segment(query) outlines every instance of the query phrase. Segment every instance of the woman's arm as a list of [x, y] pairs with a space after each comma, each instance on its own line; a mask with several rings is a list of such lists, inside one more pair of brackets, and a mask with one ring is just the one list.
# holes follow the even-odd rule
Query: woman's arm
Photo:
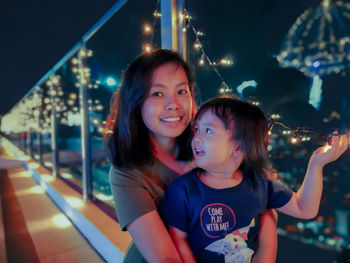
[[157, 210], [154, 210], [138, 218], [128, 225], [127, 229], [133, 239], [135, 244], [147, 262], [158, 263], [156, 262], [173, 263], [180, 263], [181, 261], [180, 257], [171, 238], [158, 213]]
[[196, 261], [194, 257], [191, 249], [187, 239], [187, 234], [184, 232], [174, 227], [170, 226], [169, 229], [171, 235], [173, 240], [182, 260], [182, 262], [187, 263], [195, 263]]
[[261, 226], [259, 234], [259, 239], [258, 248], [254, 255], [252, 259], [252, 263], [273, 263], [276, 261], [277, 249], [277, 232], [276, 230], [277, 226], [277, 222], [278, 216], [275, 210], [266, 210], [262, 216], [261, 221]]
[[300, 218], [311, 219], [317, 215], [320, 203], [322, 192], [323, 183], [322, 174], [323, 167], [327, 164], [339, 158], [344, 152], [348, 146], [347, 135], [341, 136], [333, 136], [333, 140], [332, 146], [326, 145], [317, 149], [313, 154], [310, 159], [305, 177], [301, 187], [295, 194], [294, 192], [289, 202], [277, 210], [289, 215]]

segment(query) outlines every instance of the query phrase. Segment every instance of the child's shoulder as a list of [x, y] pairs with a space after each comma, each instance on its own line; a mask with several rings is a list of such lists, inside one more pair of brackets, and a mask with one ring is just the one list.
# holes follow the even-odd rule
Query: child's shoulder
[[198, 172], [200, 172], [199, 169], [200, 168], [195, 168], [190, 171], [180, 176], [174, 180], [173, 185], [182, 186], [194, 183], [196, 180]]

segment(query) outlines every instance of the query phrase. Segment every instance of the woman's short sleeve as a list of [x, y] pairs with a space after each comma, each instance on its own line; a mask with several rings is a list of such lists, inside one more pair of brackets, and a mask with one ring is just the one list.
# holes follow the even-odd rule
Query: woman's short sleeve
[[152, 197], [150, 193], [144, 185], [138, 180], [138, 176], [142, 176], [138, 170], [132, 170], [128, 171], [120, 170], [114, 167], [112, 167], [109, 174], [109, 178], [117, 215], [121, 227], [123, 231], [126, 231], [126, 226], [141, 216], [153, 210], [157, 209], [155, 201]]

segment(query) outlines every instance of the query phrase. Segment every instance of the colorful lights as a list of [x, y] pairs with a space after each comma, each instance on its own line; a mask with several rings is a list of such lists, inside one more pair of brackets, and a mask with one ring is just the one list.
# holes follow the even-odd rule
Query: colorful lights
[[291, 144], [297, 144], [299, 141], [297, 137], [291, 137], [289, 141]]
[[152, 45], [147, 43], [143, 45], [142, 48], [143, 52], [146, 53], [151, 53], [153, 51], [153, 47], [151, 46]]
[[323, 152], [326, 152], [332, 148], [331, 146], [327, 144], [328, 145], [326, 145], [322, 148]]
[[247, 87], [251, 87], [256, 88], [257, 86], [257, 82], [255, 80], [252, 80], [248, 81], [243, 81], [239, 86], [238, 85], [236, 89], [238, 94], [240, 94], [241, 97], [243, 94], [243, 90], [247, 88]]
[[107, 86], [112, 87], [116, 86], [117, 84], [117, 82], [115, 78], [111, 76], [110, 76], [106, 78], [106, 82]]
[[74, 57], [71, 59], [71, 63], [74, 65], [78, 65], [79, 61], [76, 57]]
[[199, 66], [203, 66], [205, 64], [204, 55], [202, 55], [201, 59], [199, 61]]
[[143, 33], [146, 34], [151, 34], [153, 31], [153, 27], [149, 24], [144, 24], [143, 27]]
[[159, 18], [163, 15], [157, 10], [156, 10], [153, 12], [153, 16], [157, 18]]
[[224, 59], [221, 59], [219, 63], [216, 64], [218, 65], [229, 66], [233, 64], [233, 61], [231, 59], [223, 58]]
[[[315, 75], [324, 76], [334, 73], [339, 73], [347, 68], [344, 65], [350, 61], [350, 56], [348, 51], [343, 46], [350, 44], [350, 38], [342, 28], [350, 23], [350, 4], [339, 1], [333, 2], [329, 0], [323, 0], [320, 6], [313, 9], [310, 8], [297, 18], [296, 21], [290, 29], [283, 42], [283, 47], [277, 58], [282, 67], [293, 67], [297, 68], [305, 74], [311, 77]], [[337, 22], [342, 16], [342, 23]]]
[[191, 28], [196, 38], [196, 39], [193, 45], [193, 48], [201, 51], [200, 59], [198, 63], [199, 66], [204, 66], [206, 60], [208, 63], [221, 80], [222, 84], [218, 92], [222, 94], [227, 93], [232, 94], [232, 91], [225, 82], [216, 66], [230, 66], [234, 63], [233, 62], [232, 60], [228, 58], [224, 58], [217, 62], [212, 62], [205, 52], [202, 44], [199, 37], [205, 36], [204, 35], [204, 33], [196, 30], [192, 23], [192, 18], [188, 13], [185, 9], [184, 11], [179, 14], [179, 19], [182, 20], [187, 20], [182, 22], [184, 23], [182, 24], [186, 24], [186, 27]]
[[201, 47], [201, 45], [199, 41], [197, 40], [196, 40], [193, 46], [194, 49], [199, 50]]

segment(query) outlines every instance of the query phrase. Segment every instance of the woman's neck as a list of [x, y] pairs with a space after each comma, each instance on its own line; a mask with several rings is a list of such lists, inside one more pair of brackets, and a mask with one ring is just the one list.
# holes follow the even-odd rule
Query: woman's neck
[[169, 155], [174, 155], [175, 149], [175, 139], [173, 138], [168, 138], [160, 139], [158, 138], [156, 139], [152, 137], [150, 137], [150, 139], [153, 149], [154, 153], [157, 154], [161, 155], [164, 154]]
[[188, 163], [177, 160], [176, 159], [176, 155], [173, 153], [176, 151], [175, 146], [175, 139], [173, 142], [173, 146], [169, 147], [170, 144], [171, 146], [171, 142], [167, 144], [162, 144], [157, 140], [151, 137], [151, 141], [153, 149], [154, 155], [154, 156], [166, 166], [170, 169], [172, 170], [179, 175], [181, 175], [189, 171], [195, 167], [193, 162], [188, 162]]

